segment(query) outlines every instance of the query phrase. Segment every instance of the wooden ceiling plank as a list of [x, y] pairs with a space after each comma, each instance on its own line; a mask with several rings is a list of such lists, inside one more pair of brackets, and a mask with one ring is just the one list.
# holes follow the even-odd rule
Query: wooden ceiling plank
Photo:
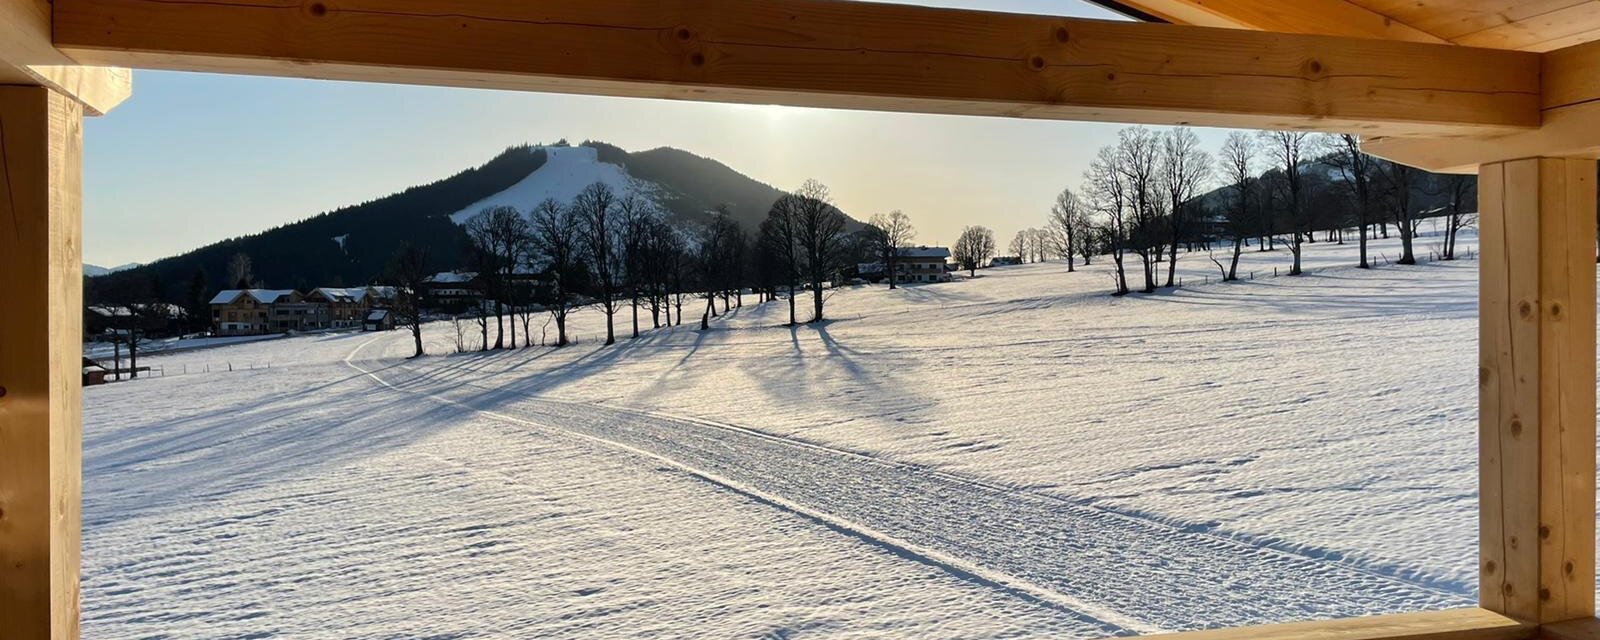
[[461, 0], [444, 12], [426, 0], [335, 0], [265, 3], [254, 0], [55, 0], [55, 45], [81, 63], [377, 81], [481, 86], [510, 89], [862, 109], [1082, 120], [1348, 131], [1377, 135], [1474, 135], [1530, 129], [1538, 125], [1537, 55], [1413, 43], [1075, 19], [831, 0], [554, 0], [538, 3]]
[[1349, 0], [1378, 14], [1384, 15], [1450, 41], [1463, 36], [1591, 2], [1595, 0]]
[[1600, 31], [1600, 2], [1589, 1], [1451, 38], [1455, 43], [1468, 46], [1536, 51], [1548, 51], [1589, 41], [1588, 35]]
[[45, 86], [65, 94], [82, 104], [89, 115], [103, 115], [131, 95], [131, 73], [126, 69], [81, 66], [55, 49], [51, 43], [51, 4], [46, 0], [0, 0], [0, 84]]
[[1247, 29], [1287, 33], [1314, 34], [1436, 43], [1442, 43], [1446, 40], [1400, 21], [1373, 11], [1347, 0], [1297, 0], [1290, 2], [1279, 0], [1117, 0], [1121, 4], [1154, 15], [1173, 23], [1200, 26]]

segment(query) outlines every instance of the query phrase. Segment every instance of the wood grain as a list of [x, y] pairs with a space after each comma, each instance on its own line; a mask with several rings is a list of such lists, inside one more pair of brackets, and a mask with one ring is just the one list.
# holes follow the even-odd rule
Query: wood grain
[[1595, 493], [1595, 160], [1531, 158], [1484, 165], [1479, 178], [1481, 251], [1480, 310], [1480, 607], [1531, 622], [1552, 622], [1594, 615]]
[[123, 68], [80, 66], [56, 49], [51, 42], [51, 6], [48, 0], [0, 0], [0, 85], [38, 85], [52, 88], [80, 102], [91, 115], [103, 115], [131, 95], [131, 72]]
[[0, 386], [6, 391], [0, 398], [0, 625], [6, 640], [61, 640], [78, 638], [78, 583], [81, 510], [81, 380], [82, 292], [81, 255], [81, 106], [75, 101], [42, 87], [0, 87], [0, 242]]
[[1272, 625], [1150, 636], [1167, 640], [1524, 640], [1536, 636], [1536, 627], [1487, 610], [1470, 608], [1442, 611]]
[[1537, 55], [1401, 42], [1115, 22], [827, 0], [575, 0], [517, 3], [494, 0], [460, 0], [446, 9], [425, 0], [55, 0], [54, 43], [83, 64], [432, 84], [470, 85], [510, 89], [860, 109], [1082, 120], [1349, 131], [1373, 135], [1450, 136], [1508, 133], [1539, 125]]

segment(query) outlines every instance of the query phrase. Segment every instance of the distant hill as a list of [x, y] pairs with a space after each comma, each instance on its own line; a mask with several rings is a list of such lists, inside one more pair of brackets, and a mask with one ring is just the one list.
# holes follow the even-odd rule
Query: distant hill
[[255, 279], [269, 287], [308, 289], [317, 286], [348, 286], [368, 283], [379, 277], [402, 241], [428, 248], [432, 267], [441, 270], [462, 266], [465, 236], [460, 224], [487, 205], [508, 204], [526, 211], [548, 196], [568, 203], [579, 190], [598, 180], [646, 192], [679, 223], [696, 224], [718, 205], [725, 205], [751, 235], [781, 191], [714, 160], [669, 147], [631, 153], [603, 142], [586, 142], [576, 147], [565, 144], [510, 147], [483, 165], [430, 184], [314, 216], [248, 236], [233, 238], [105, 277], [109, 286], [122, 277], [150, 277], [167, 300], [180, 301], [196, 271], [204, 271], [210, 291], [233, 286], [225, 281], [232, 256], [242, 253], [251, 258]]
[[87, 263], [82, 266], [84, 275], [88, 277], [99, 277], [136, 268], [142, 266], [140, 263], [129, 263], [109, 268]]

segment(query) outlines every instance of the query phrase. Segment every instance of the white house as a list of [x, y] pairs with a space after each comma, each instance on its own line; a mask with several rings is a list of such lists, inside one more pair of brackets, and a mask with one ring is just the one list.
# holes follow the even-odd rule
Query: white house
[[951, 255], [949, 248], [920, 246], [900, 249], [896, 267], [896, 281], [902, 283], [920, 283], [951, 282], [953, 278], [946, 266]]

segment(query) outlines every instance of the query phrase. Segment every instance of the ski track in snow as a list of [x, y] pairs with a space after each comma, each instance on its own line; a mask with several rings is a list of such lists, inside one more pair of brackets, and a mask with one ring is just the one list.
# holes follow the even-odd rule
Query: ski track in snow
[[893, 553], [938, 566], [954, 574], [1045, 605], [1067, 608], [1102, 630], [1123, 635], [1250, 624], [1265, 619], [1343, 617], [1471, 605], [1469, 596], [1316, 558], [1243, 543], [1183, 527], [1154, 522], [1066, 500], [722, 424], [643, 411], [531, 397], [461, 381], [433, 382], [405, 365], [377, 372], [346, 362], [386, 386], [520, 425], [575, 434], [678, 466], [703, 479], [874, 542]]

